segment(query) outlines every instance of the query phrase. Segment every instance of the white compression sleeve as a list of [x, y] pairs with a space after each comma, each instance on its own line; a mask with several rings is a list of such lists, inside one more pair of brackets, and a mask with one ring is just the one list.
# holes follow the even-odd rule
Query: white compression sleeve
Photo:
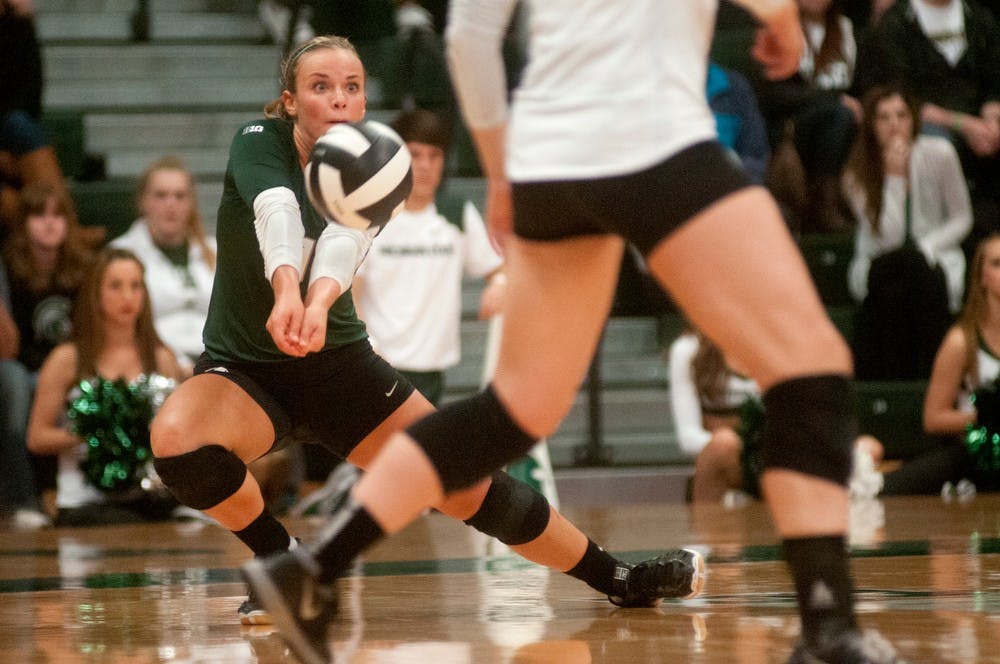
[[301, 276], [304, 232], [299, 205], [292, 190], [284, 187], [275, 187], [262, 192], [252, 201], [255, 216], [254, 223], [259, 245], [265, 263], [265, 275], [269, 282], [278, 266], [291, 265]]
[[472, 128], [493, 127], [505, 122], [507, 113], [506, 77], [500, 46], [517, 0], [453, 0], [449, 9], [449, 22], [446, 32], [447, 55], [450, 69], [466, 122]]
[[336, 223], [329, 223], [316, 242], [309, 283], [310, 287], [319, 278], [327, 277], [336, 280], [340, 285], [343, 293], [351, 286], [355, 272], [367, 255], [373, 240], [379, 229], [375, 227], [363, 231], [343, 226]]

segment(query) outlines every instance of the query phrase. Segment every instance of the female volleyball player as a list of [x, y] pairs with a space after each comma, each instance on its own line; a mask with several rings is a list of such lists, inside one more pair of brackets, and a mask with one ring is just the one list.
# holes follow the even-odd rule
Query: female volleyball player
[[[292, 430], [303, 428], [331, 451], [364, 469], [392, 434], [434, 410], [428, 401], [370, 348], [363, 323], [356, 317], [348, 287], [377, 230], [362, 232], [329, 223], [314, 210], [306, 196], [302, 170], [317, 139], [337, 122], [362, 120], [366, 107], [364, 67], [352, 45], [345, 38], [317, 37], [294, 50], [282, 67], [282, 96], [267, 107], [267, 118], [243, 125], [232, 142], [217, 226], [217, 269], [204, 335], [206, 349], [190, 377], [165, 402], [151, 428], [157, 474], [180, 502], [204, 512], [235, 533], [259, 557], [295, 546], [285, 528], [265, 509], [260, 489], [245, 465], [269, 452]], [[499, 539], [528, 559], [574, 575], [623, 606], [649, 606], [663, 598], [696, 595], [703, 581], [702, 557], [693, 551], [676, 550], [632, 568], [603, 551], [547, 504], [546, 498], [502, 472], [433, 504], [439, 510]], [[268, 619], [251, 598], [239, 611], [244, 622], [263, 622]]]
[[[392, 439], [317, 543], [304, 550], [246, 564], [245, 574], [273, 614], [284, 638], [306, 662], [326, 659], [325, 618], [299, 612], [299, 598], [313, 594], [375, 539], [398, 530], [452, 492], [475, 483], [552, 433], [570, 407], [588, 366], [610, 306], [625, 238], [641, 249], [653, 273], [690, 319], [759, 382], [768, 418], [763, 436], [763, 488], [794, 579], [802, 622], [802, 640], [792, 656], [793, 662], [897, 662], [893, 648], [875, 632], [862, 632], [856, 624], [846, 545], [851, 444], [857, 430], [852, 405], [850, 352], [825, 313], [773, 199], [732, 164], [718, 144], [703, 87], [718, 0], [548, 0], [530, 3], [530, 58], [509, 117], [500, 47], [515, 0], [455, 0], [450, 8], [449, 56], [455, 83], [489, 183], [487, 211], [492, 230], [504, 246], [510, 282], [504, 317], [519, 322], [504, 333], [495, 378], [483, 393], [433, 414]], [[793, 0], [737, 0], [759, 17], [762, 27], [753, 51], [768, 76], [780, 80], [796, 71], [804, 42]]]

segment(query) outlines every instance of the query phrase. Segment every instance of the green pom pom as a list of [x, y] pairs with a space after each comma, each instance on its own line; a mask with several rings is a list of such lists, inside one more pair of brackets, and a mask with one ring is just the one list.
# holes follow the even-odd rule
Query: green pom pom
[[997, 380], [975, 390], [971, 398], [977, 409], [977, 421], [966, 428], [965, 442], [968, 451], [978, 470], [989, 472], [1000, 471], [1000, 386]]
[[100, 378], [82, 381], [70, 395], [68, 413], [72, 430], [86, 442], [87, 456], [81, 463], [81, 468], [88, 481], [100, 490], [111, 493], [119, 493], [139, 488], [150, 471], [149, 466], [152, 456], [150, 447], [149, 428], [155, 409], [173, 386], [173, 381], [164, 384], [162, 377], [148, 377], [144, 376], [131, 383], [121, 379], [111, 381]]

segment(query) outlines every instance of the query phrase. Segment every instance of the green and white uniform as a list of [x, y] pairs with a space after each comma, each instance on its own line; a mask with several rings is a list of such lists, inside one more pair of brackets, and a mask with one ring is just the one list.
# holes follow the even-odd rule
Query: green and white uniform
[[[277, 119], [263, 119], [249, 122], [238, 130], [232, 142], [217, 223], [218, 261], [209, 310], [203, 334], [206, 352], [214, 360], [259, 361], [289, 360], [288, 356], [278, 350], [265, 326], [274, 304], [274, 294], [268, 279], [255, 225], [254, 201], [261, 192], [283, 187], [291, 190], [298, 202], [305, 233], [302, 267], [304, 297], [307, 289], [312, 247], [328, 226], [327, 222], [310, 204], [292, 133], [292, 123]], [[324, 348], [345, 345], [366, 338], [365, 325], [357, 317], [349, 288], [341, 296], [330, 309]]]

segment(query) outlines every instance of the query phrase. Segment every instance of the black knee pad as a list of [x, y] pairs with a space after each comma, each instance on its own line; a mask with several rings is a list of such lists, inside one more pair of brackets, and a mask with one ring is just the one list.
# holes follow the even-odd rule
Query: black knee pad
[[547, 526], [550, 518], [550, 506], [545, 497], [527, 484], [512, 477], [504, 472], [497, 472], [492, 477], [492, 483], [478, 511], [465, 523], [507, 545], [517, 545], [529, 542], [540, 536]]
[[782, 468], [826, 479], [846, 486], [851, 472], [851, 450], [858, 433], [853, 385], [845, 375], [820, 375], [793, 379], [775, 385], [763, 396], [765, 420], [761, 437], [763, 469]]
[[521, 429], [511, 418], [497, 398], [490, 384], [483, 392], [472, 397], [449, 405], [410, 426], [406, 431], [423, 449], [437, 470], [444, 489], [448, 492], [469, 487], [527, 453], [538, 442]]
[[195, 509], [204, 510], [217, 505], [234, 494], [242, 485], [248, 472], [245, 464], [234, 454], [220, 445], [212, 444], [197, 449], [190, 452], [174, 456], [155, 458], [154, 467], [161, 480], [179, 502]]

